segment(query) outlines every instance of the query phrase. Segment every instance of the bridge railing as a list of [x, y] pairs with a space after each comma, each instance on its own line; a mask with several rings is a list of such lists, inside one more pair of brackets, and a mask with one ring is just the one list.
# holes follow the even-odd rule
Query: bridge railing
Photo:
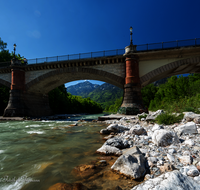
[[[118, 49], [114, 50], [103, 51], [84, 53], [67, 55], [61, 56], [50, 57], [35, 59], [30, 59], [28, 60], [28, 64], [32, 64], [45, 63], [62, 61], [73, 60], [86, 59], [91, 58], [95, 58], [111, 56], [122, 55], [126, 52], [125, 51], [124, 49]], [[137, 52], [148, 51], [166, 49], [171, 49], [183, 47], [194, 46], [200, 46], [200, 38], [194, 38], [196, 39], [183, 40], [179, 40], [167, 42], [155, 43], [139, 45], [136, 46], [136, 50]]]
[[139, 45], [137, 45], [136, 50], [139, 52], [144, 51], [148, 51], [164, 49], [171, 49], [183, 47], [194, 46], [199, 46], [200, 44], [200, 38], [194, 38], [196, 39], [183, 40], [179, 40], [167, 42], [155, 43]]
[[48, 57], [43, 58], [29, 59], [27, 60], [28, 64], [35, 64], [44, 63], [55, 62], [62, 61], [75, 60], [84, 59], [93, 58], [106, 57], [110, 56], [123, 55], [125, 51], [124, 49], [117, 49], [115, 50], [102, 51], [94, 52], [85, 53], [73, 54], [60, 56]]
[[[93, 58], [106, 57], [111, 56], [122, 55], [125, 53], [125, 49], [118, 49], [114, 50], [102, 51], [94, 52], [84, 53], [65, 55], [61, 56], [47, 57], [43, 58], [29, 59], [27, 60], [28, 64], [37, 64], [46, 63], [63, 61], [74, 60], [84, 59]], [[183, 40], [179, 40], [167, 42], [155, 43], [139, 45], [136, 46], [136, 51], [139, 52], [156, 50], [167, 49], [172, 49], [184, 47], [193, 46], [200, 46], [200, 38], [194, 38], [196, 39]], [[0, 63], [0, 67], [6, 67], [11, 62], [7, 62], [5, 63]]]

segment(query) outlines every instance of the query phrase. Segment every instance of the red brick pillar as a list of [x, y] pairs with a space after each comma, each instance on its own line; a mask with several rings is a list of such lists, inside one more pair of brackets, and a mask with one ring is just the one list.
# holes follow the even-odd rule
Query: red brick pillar
[[119, 110], [118, 109], [118, 113], [129, 115], [135, 115], [143, 112], [147, 112], [147, 108], [145, 108], [142, 101], [141, 88], [140, 80], [139, 75], [139, 60], [137, 56], [135, 55], [134, 54], [134, 46], [132, 45], [133, 46], [128, 46], [128, 47], [130, 51], [129, 52], [125, 54], [126, 58], [126, 62], [125, 65], [126, 69], [126, 73], [124, 89], [124, 95], [123, 102]]
[[25, 72], [22, 66], [20, 61], [13, 59], [13, 61], [11, 65], [11, 87], [9, 101], [7, 106], [4, 112], [4, 117], [19, 117], [26, 116], [27, 112], [27, 109], [24, 103], [24, 99], [23, 97], [25, 89]]
[[42, 116], [51, 115], [52, 113], [49, 104], [48, 94], [39, 93], [27, 92], [25, 88], [25, 66], [21, 65], [20, 61], [18, 60], [13, 59], [12, 61], [11, 68], [11, 87], [9, 101], [7, 106], [4, 112], [4, 117], [22, 117], [31, 116], [35, 117]]
[[19, 90], [24, 91], [25, 89], [25, 71], [19, 67], [15, 67], [11, 69], [11, 90]]

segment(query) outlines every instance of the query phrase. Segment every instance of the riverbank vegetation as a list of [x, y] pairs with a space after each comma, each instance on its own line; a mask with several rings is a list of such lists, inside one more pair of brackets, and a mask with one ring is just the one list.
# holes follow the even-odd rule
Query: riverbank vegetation
[[49, 100], [50, 106], [54, 113], [58, 114], [61, 113], [95, 113], [102, 113], [103, 110], [100, 104], [97, 103], [89, 98], [82, 98], [81, 96], [77, 96], [71, 95], [69, 92], [68, 94], [64, 85], [62, 85], [49, 92]]
[[[200, 87], [199, 89], [200, 83], [200, 74], [191, 74], [187, 77], [179, 76], [181, 77], [174, 76], [170, 77], [165, 84], [162, 84], [156, 87], [154, 86], [153, 88], [152, 84], [147, 86], [142, 89], [142, 94], [144, 97], [144, 102], [147, 107], [152, 111], [157, 111], [155, 110], [161, 109], [165, 110], [169, 112], [177, 112], [181, 113], [185, 111], [192, 111], [198, 113], [200, 112]], [[149, 89], [153, 89], [154, 90], [150, 90], [152, 94], [151, 93], [151, 97], [149, 94]]]
[[[181, 77], [173, 76], [169, 78], [168, 78], [166, 83], [155, 86], [153, 83], [146, 86], [141, 90], [144, 105], [151, 111], [155, 111], [159, 109], [162, 109], [171, 113], [173, 112], [177, 112], [181, 113], [185, 111], [192, 111], [198, 113], [200, 113], [200, 74], [191, 74], [186, 77], [180, 76]], [[118, 109], [121, 105], [123, 99], [122, 97], [118, 99], [117, 99], [114, 104], [105, 108], [105, 111], [112, 112], [117, 112]]]

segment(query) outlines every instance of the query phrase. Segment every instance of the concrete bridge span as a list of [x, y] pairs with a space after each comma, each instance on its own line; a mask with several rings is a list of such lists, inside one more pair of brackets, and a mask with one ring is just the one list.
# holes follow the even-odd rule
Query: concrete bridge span
[[11, 87], [9, 103], [5, 111], [4, 116], [33, 116], [50, 115], [51, 111], [49, 107], [48, 98], [48, 92], [60, 85], [71, 81], [85, 79], [90, 79], [104, 81], [124, 89], [124, 98], [123, 103], [120, 109], [120, 113], [131, 114], [138, 113], [146, 110], [142, 103], [141, 88], [157, 80], [174, 75], [188, 73], [200, 73], [200, 46], [179, 47], [179, 48], [145, 51], [139, 52], [135, 50], [136, 46], [131, 45], [126, 47], [126, 53], [123, 55], [119, 55], [95, 58], [81, 59], [76, 60], [56, 61], [48, 63], [33, 64], [23, 65], [14, 63], [9, 66], [0, 68], [0, 84]]

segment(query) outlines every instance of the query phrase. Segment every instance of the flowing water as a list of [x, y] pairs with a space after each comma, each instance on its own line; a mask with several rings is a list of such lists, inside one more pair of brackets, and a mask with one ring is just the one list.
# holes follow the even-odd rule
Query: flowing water
[[[70, 121], [64, 120], [62, 121], [1, 121], [0, 124], [0, 190], [13, 190], [26, 189], [30, 190], [35, 189], [47, 190], [52, 185], [58, 182], [72, 183], [75, 180], [71, 174], [71, 170], [77, 165], [84, 164], [96, 159], [99, 155], [95, 154], [95, 151], [102, 146], [103, 142], [99, 132], [103, 128], [105, 128], [105, 124], [86, 122], [82, 122], [78, 124], [80, 126], [69, 126], [77, 121]], [[95, 119], [100, 115], [87, 115], [78, 118], [74, 118], [71, 120], [80, 119]]]

